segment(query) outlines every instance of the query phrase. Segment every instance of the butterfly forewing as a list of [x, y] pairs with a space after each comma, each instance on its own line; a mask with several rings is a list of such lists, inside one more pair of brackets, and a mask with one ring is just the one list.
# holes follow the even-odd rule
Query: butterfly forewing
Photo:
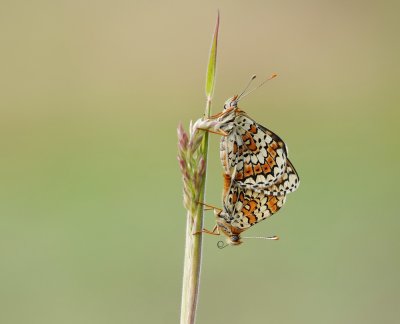
[[279, 195], [296, 190], [298, 186], [299, 182], [298, 176], [293, 166], [287, 158], [287, 148], [284, 142], [274, 133], [263, 126], [257, 123], [242, 111], [237, 111], [234, 119], [228, 124], [223, 126], [229, 129], [228, 135], [221, 138], [220, 153], [221, 161], [224, 167], [226, 173], [232, 173], [232, 169], [236, 167], [236, 171], [235, 180], [239, 186], [259, 191], [263, 191], [267, 194]]

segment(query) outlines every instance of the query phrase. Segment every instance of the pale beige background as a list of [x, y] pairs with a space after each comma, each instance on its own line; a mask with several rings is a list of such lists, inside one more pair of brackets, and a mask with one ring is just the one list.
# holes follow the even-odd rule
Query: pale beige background
[[[220, 111], [224, 100], [241, 90], [253, 72], [264, 77], [276, 71], [280, 77], [241, 102], [241, 107], [261, 123], [278, 133], [288, 144], [290, 156], [301, 177], [301, 188], [289, 197], [286, 206], [276, 216], [249, 230], [248, 235], [281, 235], [280, 242], [249, 241], [237, 248], [216, 249], [218, 238], [206, 237], [198, 323], [333, 323], [398, 323], [400, 282], [398, 193], [399, 167], [399, 78], [398, 3], [393, 1], [158, 1], [2, 1], [0, 5], [0, 306], [1, 324], [177, 323], [179, 315], [185, 215], [181, 201], [181, 181], [176, 160], [176, 125], [199, 117], [203, 113], [205, 68], [217, 7], [222, 11], [217, 83], [214, 112]], [[211, 137], [207, 201], [220, 206], [221, 168], [218, 158], [218, 137]], [[209, 215], [206, 227], [213, 227], [213, 216]]]

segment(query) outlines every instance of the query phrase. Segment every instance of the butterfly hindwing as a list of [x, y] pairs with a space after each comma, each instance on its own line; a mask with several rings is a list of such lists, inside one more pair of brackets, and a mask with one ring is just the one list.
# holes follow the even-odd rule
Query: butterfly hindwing
[[241, 188], [234, 183], [232, 183], [224, 203], [224, 208], [229, 218], [228, 220], [232, 227], [238, 228], [240, 230], [244, 230], [252, 226], [274, 214], [282, 207], [286, 200], [286, 196], [282, 195], [278, 196], [268, 195], [262, 192], [257, 192], [253, 190]]
[[280, 179], [275, 183], [271, 185], [266, 185], [262, 182], [251, 183], [249, 182], [246, 183], [238, 181], [238, 185], [244, 188], [253, 190], [257, 192], [262, 192], [268, 195], [275, 195], [273, 196], [286, 195], [287, 193], [294, 192], [299, 187], [300, 181], [299, 177], [294, 167], [288, 158], [287, 160], [287, 166], [286, 170]]

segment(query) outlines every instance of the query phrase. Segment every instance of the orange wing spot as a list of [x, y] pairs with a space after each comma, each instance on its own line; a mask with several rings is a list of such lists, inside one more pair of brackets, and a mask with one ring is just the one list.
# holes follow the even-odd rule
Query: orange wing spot
[[253, 200], [251, 202], [250, 200], [248, 204], [250, 207], [249, 211], [250, 210], [252, 212], [256, 209], [257, 205], [257, 202]]
[[265, 174], [267, 174], [271, 172], [271, 168], [269, 164], [267, 163], [265, 163], [262, 167], [264, 175]]
[[238, 172], [235, 177], [236, 180], [242, 180], [243, 178], [243, 172]]
[[258, 148], [253, 139], [254, 138], [251, 138], [250, 145], [247, 145], [248, 149], [252, 151], [257, 151], [258, 149]]
[[256, 144], [255, 143], [253, 138], [249, 132], [246, 132], [242, 137], [242, 139], [246, 146], [248, 150], [253, 151], [257, 151], [258, 148]]
[[277, 205], [275, 205], [270, 208], [271, 213], [275, 213], [278, 209]]
[[253, 174], [253, 169], [251, 165], [247, 164], [245, 164], [244, 169], [244, 173], [245, 177], [249, 177], [253, 175], [254, 173]]
[[259, 163], [252, 168], [254, 168], [254, 172], [256, 175], [262, 173], [262, 168], [260, 163]]
[[268, 196], [268, 200], [267, 205], [269, 209], [272, 213], [274, 213], [278, 210], [277, 203], [277, 198], [274, 196]]
[[271, 169], [274, 165], [275, 167], [275, 160], [270, 156], [268, 156], [267, 161], [267, 163], [270, 165]]
[[234, 205], [237, 201], [237, 197], [238, 198], [236, 193], [234, 193], [232, 197], [232, 202]]
[[253, 213], [257, 206], [257, 203], [254, 201], [248, 201], [248, 202], [242, 209], [243, 214], [247, 217], [250, 224], [253, 224], [257, 222], [257, 218], [256, 217]]
[[267, 203], [269, 207], [272, 205], [276, 204], [277, 202], [277, 198], [275, 196], [269, 195], [268, 197], [268, 201]]
[[223, 196], [224, 197], [225, 197], [229, 190], [231, 182], [231, 176], [228, 174], [223, 174], [224, 179]]
[[233, 149], [233, 153], [236, 154], [238, 152], [238, 148], [237, 143], [234, 143]]
[[253, 214], [247, 214], [249, 215], [245, 215], [248, 219], [249, 223], [252, 224], [256, 223], [257, 219]]
[[254, 134], [258, 133], [257, 132], [257, 127], [253, 124], [252, 124], [249, 131]]
[[274, 158], [275, 158], [277, 154], [276, 151], [277, 150], [274, 150], [270, 145], [267, 150], [270, 155]]
[[270, 143], [270, 147], [274, 150], [276, 150], [278, 147], [277, 143], [275, 141], [272, 141], [271, 145]]

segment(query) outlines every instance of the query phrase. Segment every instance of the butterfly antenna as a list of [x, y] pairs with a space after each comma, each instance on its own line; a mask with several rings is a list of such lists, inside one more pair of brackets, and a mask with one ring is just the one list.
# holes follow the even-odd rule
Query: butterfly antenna
[[248, 92], [244, 94], [242, 93], [238, 98], [236, 101], [239, 101], [239, 98], [243, 98], [245, 97], [262, 86], [268, 81], [269, 81], [275, 78], [276, 76], [277, 78], [277, 74], [275, 73], [270, 76], [270, 77], [265, 80], [260, 84], [259, 85]]
[[245, 88], [242, 92], [238, 97], [237, 100], [244, 94], [251, 84], [252, 82], [256, 77], [256, 75], [254, 74], [249, 81]]
[[279, 240], [279, 237], [277, 236], [273, 236], [269, 237], [241, 237], [244, 239], [258, 239], [273, 240]]

